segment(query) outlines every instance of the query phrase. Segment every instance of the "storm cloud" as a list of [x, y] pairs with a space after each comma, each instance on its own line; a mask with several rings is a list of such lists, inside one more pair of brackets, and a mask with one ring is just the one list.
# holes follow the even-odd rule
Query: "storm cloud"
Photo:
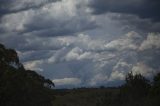
[[23, 11], [25, 11], [31, 9], [37, 9], [46, 5], [47, 4], [58, 1], [59, 0], [33, 0], [35, 1], [31, 0], [6, 0], [8, 1], [4, 0], [1, 0], [0, 3], [0, 17], [4, 15], [10, 14], [13, 13], [17, 13]]
[[159, 18], [160, 20], [160, 12], [159, 14], [160, 6], [160, 1], [158, 0], [119, 0], [121, 1], [113, 0], [91, 0], [91, 3], [89, 4], [93, 9], [93, 13], [96, 14], [103, 14], [107, 12], [113, 12], [117, 13], [132, 14], [137, 15], [142, 18], [149, 18], [154, 21], [160, 21]]
[[125, 76], [128, 72], [133, 71], [133, 73], [140, 73], [147, 77], [151, 78], [153, 74], [160, 71], [159, 63], [160, 55], [160, 29], [159, 14], [158, 14], [159, 4], [158, 0], [148, 1], [150, 0], [122, 0], [118, 2], [115, 0], [106, 1], [108, 0], [41, 0], [0, 0], [0, 42], [4, 44], [9, 48], [13, 48], [17, 51], [21, 61], [26, 69], [31, 69], [52, 80], [55, 84], [57, 88], [72, 87], [89, 87], [105, 85], [106, 86], [118, 86], [124, 82]]

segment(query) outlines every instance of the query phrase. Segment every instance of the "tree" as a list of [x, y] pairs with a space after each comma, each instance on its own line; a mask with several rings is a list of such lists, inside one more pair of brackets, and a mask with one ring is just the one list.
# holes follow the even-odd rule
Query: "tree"
[[153, 81], [152, 94], [157, 95], [155, 96], [160, 96], [160, 73], [158, 73], [158, 74], [154, 76]]
[[[22, 64], [19, 61], [18, 55], [17, 55], [16, 51], [11, 49], [6, 49], [1, 43], [0, 45], [0, 106], [51, 106], [51, 103], [53, 99], [52, 92], [52, 91], [50, 88], [50, 86], [54, 86], [54, 83], [48, 79], [46, 79], [42, 76], [36, 73], [35, 71], [27, 70], [24, 69]], [[47, 84], [47, 86], [44, 85]]]
[[129, 73], [128, 73], [125, 80], [127, 82], [123, 85], [122, 89], [123, 93], [128, 97], [134, 98], [138, 98], [146, 96], [148, 93], [150, 86], [149, 80], [148, 80], [140, 74], [133, 75], [133, 73], [131, 72]]

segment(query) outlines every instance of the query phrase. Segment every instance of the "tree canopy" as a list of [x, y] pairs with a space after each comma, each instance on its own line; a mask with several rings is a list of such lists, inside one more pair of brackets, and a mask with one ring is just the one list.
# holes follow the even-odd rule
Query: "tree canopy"
[[51, 92], [51, 87], [54, 87], [54, 83], [48, 79], [46, 79], [42, 76], [38, 74], [34, 71], [30, 70], [25, 70], [23, 66], [19, 61], [18, 55], [17, 54], [15, 50], [5, 48], [1, 43], [0, 46], [0, 106], [51, 106], [51, 102], [53, 99], [52, 95], [50, 94]]

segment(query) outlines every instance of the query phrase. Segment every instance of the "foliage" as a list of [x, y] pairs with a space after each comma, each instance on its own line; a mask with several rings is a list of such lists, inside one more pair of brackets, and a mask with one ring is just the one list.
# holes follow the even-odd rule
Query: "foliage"
[[7, 49], [2, 45], [0, 43], [0, 106], [51, 106], [51, 101], [53, 100], [53, 96], [51, 94], [51, 89], [49, 88], [55, 85], [49, 80], [39, 75], [35, 72], [30, 70], [26, 70], [24, 69], [22, 64], [19, 61], [16, 51], [15, 51], [11, 49]]
[[154, 95], [160, 95], [160, 73], [159, 73], [154, 77], [153, 82], [153, 87], [152, 91]]
[[131, 71], [126, 77], [126, 83], [123, 85], [122, 90], [125, 92], [122, 92], [122, 93], [130, 98], [132, 97], [133, 98], [138, 98], [146, 96], [148, 93], [150, 86], [149, 80], [148, 80], [140, 74], [133, 75], [133, 74]]

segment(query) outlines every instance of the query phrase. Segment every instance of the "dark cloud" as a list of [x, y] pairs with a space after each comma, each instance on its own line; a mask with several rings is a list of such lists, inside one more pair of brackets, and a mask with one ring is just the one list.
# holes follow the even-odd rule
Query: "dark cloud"
[[[1, 13], [5, 12], [5, 9], [9, 11], [16, 10], [17, 12], [3, 16], [1, 19], [0, 31], [5, 33], [6, 32], [19, 32], [20, 34], [27, 33], [28, 33], [35, 36], [35, 35], [43, 37], [63, 36], [64, 35], [72, 35], [75, 33], [96, 28], [97, 26], [93, 20], [90, 19], [92, 18], [85, 10], [86, 7], [84, 8], [76, 5], [80, 5], [84, 4], [76, 0], [75, 2], [71, 1], [68, 2], [64, 0], [60, 1], [62, 2], [50, 3], [51, 2], [56, 1], [54, 0], [44, 0], [40, 1], [38, 0], [32, 1], [28, 1], [26, 0], [22, 1], [16, 0], [16, 1], [12, 3], [13, 2], [7, 2], [9, 3], [8, 5], [13, 5], [13, 7], [7, 8], [1, 4], [2, 11]], [[7, 5], [8, 3], [4, 1], [3, 3]], [[15, 4], [14, 6], [15, 2], [20, 3], [16, 5]], [[27, 11], [23, 11], [23, 8], [27, 9], [25, 10]], [[38, 9], [33, 9], [35, 8], [34, 5]]]
[[[25, 25], [26, 31], [25, 29], [24, 33], [27, 32], [31, 33], [32, 35], [36, 35], [42, 37], [50, 37], [57, 36], [72, 35], [72, 34], [87, 30], [90, 30], [95, 28], [98, 27], [94, 22], [87, 21], [82, 19], [77, 19], [75, 16], [75, 19], [71, 20], [70, 19], [64, 22], [60, 22], [55, 20], [45, 20], [33, 19], [31, 23], [27, 23], [27, 25]], [[39, 21], [39, 24], [37, 24], [37, 21]], [[44, 22], [41, 21], [46, 21]]]
[[44, 6], [45, 5], [53, 2], [60, 1], [62, 0], [35, 0], [31, 1], [25, 0], [0, 0], [0, 18], [4, 15], [13, 13], [17, 13], [23, 11], [25, 11], [31, 9], [37, 9]]
[[[118, 85], [123, 82], [126, 74], [130, 71], [139, 72], [145, 75], [150, 75], [150, 73], [159, 71], [160, 49], [160, 38], [158, 33], [148, 34], [148, 32], [159, 32], [160, 22], [157, 22], [158, 18], [157, 11], [153, 11], [160, 8], [157, 0], [121, 0], [117, 2], [117, 0], [93, 0], [89, 2], [86, 0], [64, 0], [57, 2], [46, 0], [0, 0], [0, 12], [1, 16], [0, 31], [0, 41], [8, 47], [13, 48], [17, 50], [21, 60], [24, 64], [25, 68], [35, 70], [46, 77], [56, 82], [58, 87], [66, 87], [97, 86], [104, 85], [111, 86]], [[88, 7], [88, 3], [92, 3], [89, 5], [95, 10], [91, 14], [91, 8]]]
[[90, 4], [89, 5], [92, 9], [93, 7], [93, 13], [96, 14], [102, 14], [108, 12], [124, 13], [129, 14], [133, 14], [137, 15], [142, 18], [149, 18], [155, 21], [160, 21], [160, 12], [159, 14], [160, 6], [160, 1], [158, 0], [118, 0], [120, 1], [114, 0], [92, 0]]
[[108, 16], [113, 20], [122, 23], [120, 24], [124, 27], [123, 29], [124, 33], [125, 31], [129, 31], [133, 30], [136, 31], [140, 33], [141, 31], [141, 34], [144, 33], [156, 32], [160, 32], [160, 22], [153, 21], [150, 19], [143, 19], [137, 16], [138, 15], [129, 14], [113, 13], [109, 13], [112, 15]]
[[31, 51], [23, 52], [19, 52], [19, 55], [21, 62], [24, 62], [38, 60], [43, 59], [43, 60], [47, 59], [52, 56], [55, 52], [55, 50], [39, 50], [35, 51]]

